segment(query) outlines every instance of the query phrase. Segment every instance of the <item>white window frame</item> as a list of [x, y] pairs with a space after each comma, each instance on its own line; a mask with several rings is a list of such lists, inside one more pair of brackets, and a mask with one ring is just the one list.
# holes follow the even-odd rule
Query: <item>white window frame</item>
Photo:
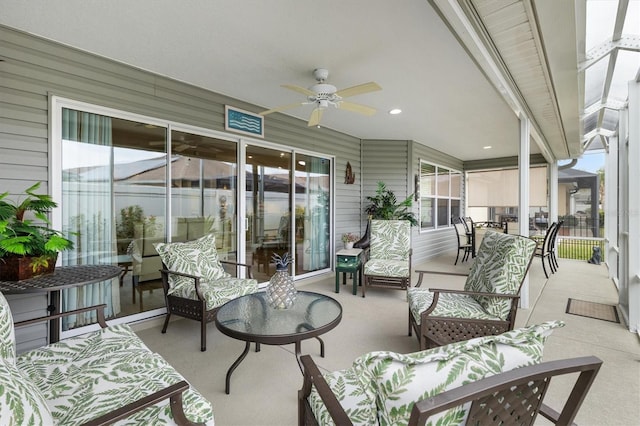
[[[420, 193], [418, 199], [419, 207], [419, 220], [420, 232], [428, 232], [451, 227], [451, 201], [456, 199], [459, 203], [459, 208], [462, 215], [463, 208], [462, 200], [463, 188], [463, 172], [454, 168], [440, 165], [421, 159], [419, 161], [418, 174], [422, 191], [418, 192], [424, 192], [424, 188], [422, 184], [422, 168], [424, 164], [435, 168], [435, 193], [425, 196]], [[422, 212], [423, 206], [422, 202], [424, 198], [429, 198], [433, 200], [433, 210], [434, 214], [433, 219], [433, 226], [422, 226]], [[447, 200], [447, 208], [446, 225], [439, 225], [438, 208], [438, 204], [439, 200]], [[438, 194], [438, 179], [444, 175], [441, 171], [447, 170], [448, 180], [448, 194]], [[452, 175], [459, 175], [459, 196], [452, 196]]]

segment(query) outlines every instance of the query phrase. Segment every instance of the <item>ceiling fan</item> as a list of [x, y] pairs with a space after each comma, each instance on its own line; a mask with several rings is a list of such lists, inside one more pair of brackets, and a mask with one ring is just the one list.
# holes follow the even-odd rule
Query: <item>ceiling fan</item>
[[308, 126], [318, 126], [322, 117], [324, 110], [331, 106], [369, 116], [375, 114], [376, 110], [368, 106], [345, 101], [343, 99], [349, 97], [383, 89], [376, 82], [370, 82], [339, 90], [334, 86], [325, 82], [328, 77], [329, 73], [328, 69], [318, 68], [313, 71], [313, 75], [317, 83], [307, 89], [294, 85], [282, 85], [282, 87], [301, 93], [307, 96], [306, 101], [285, 105], [261, 112], [260, 115], [266, 115], [275, 112], [279, 112], [305, 105], [313, 104], [315, 105], [308, 122]]

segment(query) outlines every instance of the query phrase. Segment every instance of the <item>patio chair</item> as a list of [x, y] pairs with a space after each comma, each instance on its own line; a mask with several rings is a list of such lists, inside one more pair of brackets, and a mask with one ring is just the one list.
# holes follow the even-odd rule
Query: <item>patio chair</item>
[[472, 230], [467, 231], [467, 226], [462, 218], [458, 217], [452, 217], [452, 222], [454, 225], [455, 230], [458, 244], [458, 249], [456, 255], [456, 259], [453, 265], [456, 265], [459, 258], [460, 251], [463, 251], [462, 263], [468, 259], [469, 255], [473, 253]]
[[363, 267], [363, 274], [362, 297], [364, 297], [368, 286], [386, 287], [404, 290], [410, 287], [411, 273], [411, 259], [412, 253], [410, 237], [411, 235], [410, 222], [406, 220], [371, 220], [370, 246], [367, 259]]
[[415, 288], [409, 289], [407, 294], [409, 307], [408, 318], [409, 322], [408, 333], [410, 337], [415, 330], [421, 349], [439, 346], [476, 337], [499, 334], [513, 329], [521, 286], [530, 266], [537, 244], [532, 238], [496, 232], [487, 232], [484, 237], [462, 291], [456, 290], [425, 288], [420, 287], [426, 274], [454, 275], [465, 276], [465, 274], [418, 270], [419, 280]]
[[557, 251], [556, 244], [558, 239], [558, 235], [561, 228], [564, 222], [564, 220], [560, 220], [557, 224], [554, 234], [551, 238], [550, 245], [550, 257], [555, 268], [555, 270], [557, 270], [559, 266], [557, 259]]
[[[167, 328], [172, 314], [199, 321], [201, 325], [201, 351], [206, 351], [206, 335], [207, 323], [214, 321], [219, 308], [228, 301], [247, 294], [255, 293], [258, 289], [257, 280], [253, 279], [251, 265], [219, 260], [216, 247], [214, 234], [208, 234], [194, 241], [171, 243], [159, 243], [155, 246], [162, 260], [161, 274], [167, 311], [162, 333], [166, 333]], [[239, 278], [233, 277], [223, 269], [223, 264], [246, 268], [247, 278]]]
[[554, 221], [547, 229], [541, 244], [537, 247], [534, 256], [541, 258], [542, 267], [546, 278], [550, 278], [545, 265], [545, 259], [547, 264], [548, 263], [551, 273], [555, 273], [556, 270], [552, 256], [552, 241], [556, 234], [558, 223]]

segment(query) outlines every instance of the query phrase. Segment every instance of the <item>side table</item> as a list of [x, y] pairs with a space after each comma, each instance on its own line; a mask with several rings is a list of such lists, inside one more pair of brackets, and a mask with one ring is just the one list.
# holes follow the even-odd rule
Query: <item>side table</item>
[[353, 273], [353, 289], [352, 294], [355, 295], [357, 294], [358, 281], [362, 274], [362, 263], [363, 249], [343, 249], [336, 252], [337, 259], [335, 268], [336, 274], [335, 284], [336, 284], [335, 292], [339, 294], [340, 287], [339, 283], [340, 279], [339, 278], [341, 272], [343, 276], [343, 284], [346, 284], [346, 273]]

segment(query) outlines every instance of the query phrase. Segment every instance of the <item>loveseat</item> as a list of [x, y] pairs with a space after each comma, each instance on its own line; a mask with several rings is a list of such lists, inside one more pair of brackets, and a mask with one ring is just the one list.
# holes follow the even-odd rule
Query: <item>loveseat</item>
[[101, 329], [20, 354], [16, 354], [15, 333], [12, 315], [5, 297], [0, 293], [0, 424], [22, 425], [139, 424], [149, 425], [166, 424], [214, 424], [213, 411], [210, 402], [193, 389], [181, 375], [158, 354], [151, 352], [127, 325], [107, 326], [104, 320], [104, 305], [16, 323], [16, 327], [35, 323], [70, 314], [96, 310]]
[[[350, 368], [322, 374], [309, 355], [302, 357], [304, 380], [303, 386], [299, 393], [299, 424], [310, 424], [398, 425], [417, 424], [415, 417], [410, 420], [415, 405], [424, 403], [445, 392], [483, 379], [530, 366], [536, 366], [541, 362], [545, 341], [554, 329], [565, 325], [558, 321], [550, 321], [541, 324], [510, 331], [504, 334], [482, 337], [447, 345], [424, 351], [406, 354], [384, 351], [368, 353], [355, 360]], [[453, 405], [452, 407], [428, 419], [428, 424], [441, 424], [454, 425], [463, 424], [468, 414], [468, 405]], [[588, 378], [581, 383], [579, 391], [587, 391], [602, 361], [590, 356], [586, 361], [580, 360], [591, 369]], [[574, 416], [583, 398], [573, 398], [575, 409], [568, 417]]]

